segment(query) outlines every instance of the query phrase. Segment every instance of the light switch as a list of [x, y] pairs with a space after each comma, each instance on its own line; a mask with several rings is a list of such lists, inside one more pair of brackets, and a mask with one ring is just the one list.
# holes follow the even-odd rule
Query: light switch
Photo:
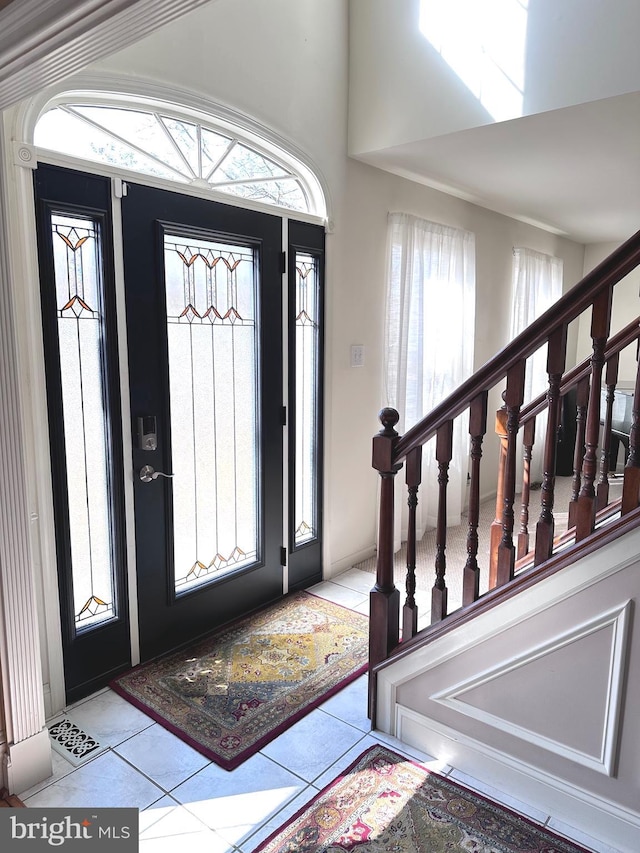
[[364, 345], [351, 345], [351, 367], [364, 367]]

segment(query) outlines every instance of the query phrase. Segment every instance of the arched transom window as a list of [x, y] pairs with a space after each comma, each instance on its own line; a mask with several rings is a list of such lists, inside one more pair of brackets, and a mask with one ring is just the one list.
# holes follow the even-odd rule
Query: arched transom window
[[219, 191], [243, 198], [320, 216], [325, 216], [323, 193], [313, 173], [299, 161], [265, 140], [263, 144], [226, 122], [222, 125], [183, 115], [178, 111], [149, 109], [144, 106], [82, 102], [58, 103], [40, 116], [34, 131], [34, 145], [81, 159], [95, 161], [165, 179]]

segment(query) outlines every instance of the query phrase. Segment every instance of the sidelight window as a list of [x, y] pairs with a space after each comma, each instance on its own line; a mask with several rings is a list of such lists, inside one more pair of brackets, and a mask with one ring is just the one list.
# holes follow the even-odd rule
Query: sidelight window
[[93, 626], [115, 616], [111, 509], [109, 475], [109, 448], [105, 381], [104, 320], [100, 251], [101, 245], [99, 222], [62, 213], [51, 216], [57, 324], [69, 517], [69, 529], [76, 631]]

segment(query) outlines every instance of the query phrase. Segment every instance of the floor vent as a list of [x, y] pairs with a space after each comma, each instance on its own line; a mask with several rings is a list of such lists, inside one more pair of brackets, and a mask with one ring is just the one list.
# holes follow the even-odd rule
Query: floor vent
[[57, 752], [73, 764], [77, 766], [90, 758], [94, 757], [105, 749], [96, 738], [86, 732], [68, 718], [64, 718], [50, 725], [49, 730], [52, 746]]

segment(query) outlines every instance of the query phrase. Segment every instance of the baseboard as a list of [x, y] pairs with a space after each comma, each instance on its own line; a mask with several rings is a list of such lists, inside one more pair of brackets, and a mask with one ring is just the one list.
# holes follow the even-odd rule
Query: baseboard
[[405, 706], [397, 705], [394, 735], [403, 742], [501, 791], [508, 792], [509, 797], [530, 805], [624, 853], [638, 853], [637, 841], [640, 831], [640, 813], [628, 809], [559, 778], [554, 777], [536, 767], [497, 750], [441, 723], [428, 719]]
[[373, 545], [361, 550], [345, 557], [331, 564], [325, 574], [324, 580], [329, 580], [354, 566], [354, 565], [372, 557], [375, 553], [375, 546]]
[[47, 728], [43, 728], [37, 733], [18, 743], [9, 745], [5, 752], [3, 764], [6, 769], [6, 780], [4, 784], [11, 794], [17, 794], [30, 788], [37, 783], [49, 777], [52, 773], [52, 766], [51, 745]]

